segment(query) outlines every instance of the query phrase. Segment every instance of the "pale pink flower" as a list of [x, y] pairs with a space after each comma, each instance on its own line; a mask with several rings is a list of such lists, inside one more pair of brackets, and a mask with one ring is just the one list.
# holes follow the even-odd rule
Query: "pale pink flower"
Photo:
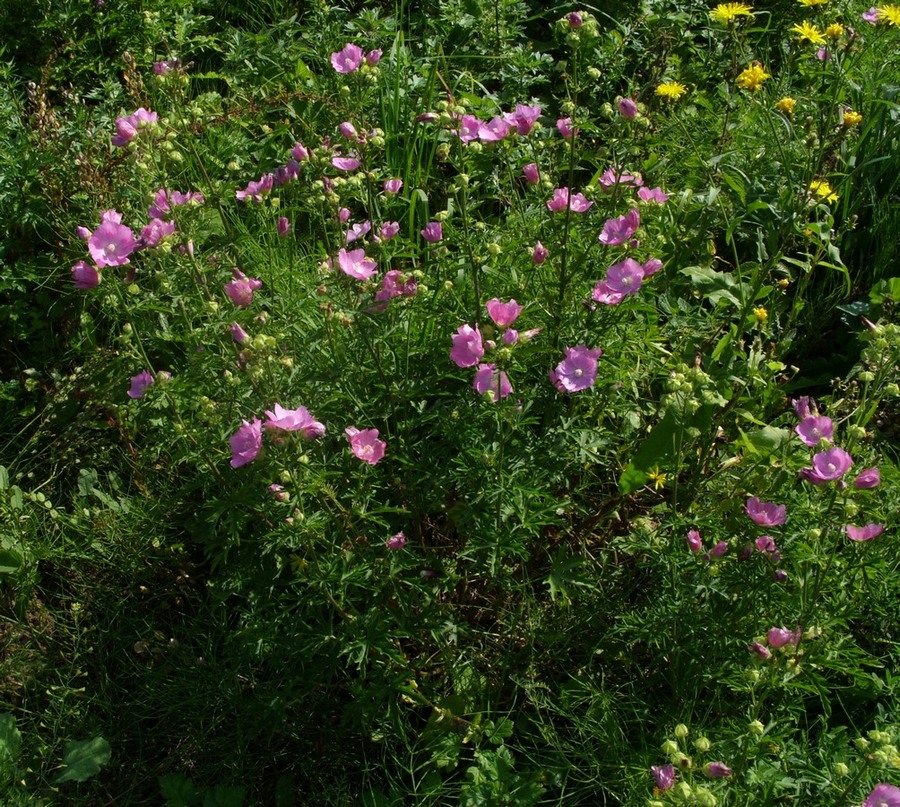
[[664, 203], [669, 199], [669, 195], [662, 191], [661, 187], [656, 187], [651, 189], [644, 187], [638, 188], [638, 197], [645, 202], [652, 202], [660, 204]]
[[540, 180], [538, 165], [533, 162], [524, 166], [522, 170], [526, 181], [530, 184], [537, 184]]
[[764, 535], [757, 538], [755, 542], [756, 549], [763, 554], [771, 555], [777, 551], [776, 543], [773, 537], [768, 535]]
[[876, 467], [872, 467], [862, 471], [853, 482], [854, 486], [859, 489], [870, 489], [880, 486], [880, 470]]
[[386, 544], [387, 548], [393, 550], [399, 550], [403, 548], [407, 542], [405, 534], [401, 531], [387, 539]]
[[122, 118], [117, 118], [116, 123], [117, 134], [111, 138], [112, 146], [120, 147], [124, 146], [134, 138], [141, 129], [147, 128], [158, 122], [158, 114], [141, 107], [128, 117]]
[[720, 558], [727, 553], [729, 547], [727, 541], [718, 541], [713, 547], [710, 551], [710, 556], [714, 558]]
[[89, 264], [82, 260], [71, 267], [71, 273], [75, 289], [80, 290], [87, 290], [98, 286], [101, 281], [101, 276], [96, 267]]
[[634, 260], [628, 257], [625, 260], [609, 267], [605, 279], [598, 282], [592, 292], [592, 300], [608, 305], [617, 305], [626, 297], [637, 293], [643, 282], [644, 276], [644, 268]]
[[232, 453], [230, 464], [232, 468], [238, 468], [256, 459], [260, 452], [262, 445], [262, 421], [255, 417], [251, 423], [242, 419], [242, 424], [229, 440]]
[[890, 784], [883, 783], [876, 786], [868, 795], [862, 807], [900, 807], [900, 788]]
[[[92, 258], [99, 268], [129, 264], [131, 260], [127, 257], [138, 247], [131, 229], [112, 218], [107, 218], [92, 233], [88, 241], [88, 248]], [[119, 219], [122, 215], [116, 213]]]
[[236, 198], [240, 201], [249, 201], [261, 203], [263, 196], [269, 193], [274, 186], [274, 175], [270, 173], [263, 176], [258, 180], [254, 181], [250, 181], [244, 189], [236, 191]]
[[485, 352], [481, 334], [478, 329], [465, 324], [459, 327], [456, 333], [451, 336], [452, 348], [450, 352], [450, 359], [459, 367], [469, 367], [478, 364]]
[[514, 112], [508, 113], [506, 117], [507, 121], [515, 127], [518, 134], [523, 136], [529, 134], [541, 113], [541, 108], [539, 104], [531, 105], [517, 104]]
[[305, 438], [312, 438], [320, 437], [325, 434], [325, 426], [321, 423], [314, 420], [306, 407], [301, 406], [293, 410], [283, 408], [279, 403], [274, 403], [274, 411], [266, 410], [267, 421], [262, 425], [266, 428], [288, 431], [300, 431]]
[[598, 240], [603, 244], [609, 246], [621, 245], [633, 236], [640, 224], [640, 213], [637, 208], [633, 208], [625, 215], [606, 221]]
[[472, 115], [464, 115], [460, 118], [459, 127], [455, 132], [459, 138], [464, 143], [468, 143], [478, 138], [480, 129], [482, 123], [479, 119]]
[[371, 222], [367, 220], [361, 223], [354, 224], [345, 234], [345, 242], [349, 243], [362, 237], [371, 231]]
[[384, 191], [388, 193], [398, 193], [403, 186], [403, 180], [394, 178], [396, 179], [389, 179], [384, 182]]
[[232, 337], [237, 344], [241, 345], [246, 343], [250, 338], [248, 333], [244, 330], [240, 324], [236, 322], [232, 322], [229, 328]]
[[492, 120], [486, 123], [479, 121], [478, 136], [481, 141], [485, 143], [497, 142], [504, 139], [508, 135], [512, 125], [504, 118], [500, 116], [495, 116]]
[[355, 157], [344, 157], [336, 156], [331, 159], [332, 165], [336, 168], [343, 171], [351, 171], [355, 170], [361, 166], [361, 161]]
[[363, 50], [358, 46], [351, 43], [347, 43], [342, 50], [331, 54], [331, 63], [336, 72], [343, 74], [347, 74], [352, 73], [358, 70], [363, 60]]
[[299, 162], [303, 161], [309, 158], [309, 151], [301, 142], [296, 142], [290, 153], [291, 157]]
[[648, 258], [642, 265], [644, 280], [646, 280], [658, 272], [663, 268], [663, 262], [656, 258]]
[[473, 384], [473, 388], [481, 395], [488, 394], [493, 403], [508, 396], [513, 390], [505, 372], [498, 369], [496, 365], [491, 363], [479, 364]]
[[155, 248], [160, 244], [162, 240], [175, 233], [175, 223], [164, 221], [158, 218], [152, 218], [149, 223], [142, 228], [140, 236], [137, 242], [138, 248]]
[[676, 778], [676, 771], [674, 765], [670, 764], [660, 766], [651, 766], [651, 770], [657, 789], [662, 792], [668, 791], [674, 786]]
[[364, 249], [357, 249], [349, 252], [341, 247], [338, 253], [338, 263], [340, 268], [345, 274], [356, 279], [365, 281], [371, 278], [377, 272], [377, 265], [374, 259], [366, 257]]
[[638, 187], [643, 186], [643, 181], [640, 175], [633, 175], [621, 169], [608, 168], [603, 172], [598, 181], [601, 188], [606, 193], [610, 192], [618, 185]]
[[81, 240], [85, 241], [85, 242], [89, 240], [91, 234], [91, 230], [83, 226], [80, 225], [76, 227], [76, 233]]
[[563, 187], [554, 189], [553, 198], [546, 203], [548, 209], [553, 212], [560, 212], [565, 211], [567, 207], [571, 207], [571, 211], [579, 213], [586, 212], [594, 203], [586, 199], [580, 192], [570, 196], [569, 187]]
[[751, 497], [747, 502], [745, 506], [745, 510], [752, 521], [761, 526], [778, 526], [784, 524], [786, 519], [786, 507], [783, 505], [778, 505], [772, 502], [763, 502], [757, 497]]
[[387, 222], [382, 225], [379, 232], [380, 239], [384, 241], [390, 240], [396, 236], [399, 232], [400, 226], [398, 222], [394, 221], [392, 222]]
[[801, 470], [801, 476], [816, 485], [821, 485], [839, 479], [847, 473], [852, 465], [852, 458], [847, 452], [836, 446], [814, 455], [812, 461], [813, 468], [805, 468]]
[[345, 223], [350, 220], [351, 215], [351, 211], [345, 207], [341, 207], [338, 211], [338, 218], [341, 223]]
[[822, 439], [832, 440], [834, 427], [833, 421], [829, 418], [824, 416], [818, 416], [808, 415], [795, 427], [795, 431], [806, 445], [812, 447], [818, 446]]
[[797, 399], [792, 399], [792, 406], [799, 418], [804, 419], [812, 415], [817, 413], [816, 407], [812, 404], [809, 396], [802, 396]]
[[346, 427], [345, 433], [349, 441], [353, 454], [359, 459], [371, 465], [375, 465], [385, 456], [386, 443], [378, 439], [379, 429], [371, 429], [359, 430], [354, 427]]
[[700, 532], [694, 529], [688, 531], [686, 540], [690, 551], [695, 553], [701, 551], [702, 547], [702, 540]]
[[133, 399], [140, 399], [144, 394], [147, 388], [154, 384], [154, 379], [149, 371], [144, 370], [130, 379], [130, 388], [126, 394]]
[[429, 223], [419, 232], [423, 239], [430, 243], [435, 243], [441, 241], [443, 237], [441, 222], [434, 221]]
[[277, 223], [277, 232], [280, 237], [286, 237], [289, 233], [291, 228], [289, 219], [283, 216], [278, 218]]
[[780, 648], [789, 645], [797, 645], [800, 640], [800, 629], [791, 631], [786, 628], [776, 628], [772, 627], [767, 633], [767, 638], [769, 645], [775, 648]]
[[352, 123], [348, 121], [344, 121], [339, 126], [339, 130], [343, 137], [350, 139], [353, 139], [357, 137], [357, 131]]
[[380, 62], [383, 52], [381, 49], [374, 49], [365, 54], [365, 59], [367, 63], [371, 66], [375, 66]]
[[588, 389], [595, 383], [598, 367], [598, 360], [602, 353], [602, 348], [589, 349], [586, 345], [582, 344], [575, 347], [565, 348], [565, 358], [550, 373], [551, 380], [558, 390], [565, 392], [572, 393]]
[[375, 299], [380, 302], [390, 300], [397, 296], [401, 296], [413, 297], [417, 292], [417, 283], [415, 279], [410, 277], [406, 277], [400, 270], [390, 270], [384, 276], [382, 282], [382, 288], [375, 294]]
[[[871, 7], [866, 11], [862, 13], [862, 19], [868, 23], [874, 25], [878, 23], [878, 9], [875, 7]], [[867, 803], [864, 807], [870, 807]]]
[[564, 139], [568, 140], [570, 139], [578, 134], [578, 130], [573, 127], [571, 117], [557, 119], [556, 126], [559, 133]]
[[523, 309], [523, 306], [520, 305], [513, 299], [505, 303], [496, 297], [486, 303], [486, 309], [489, 315], [496, 325], [501, 328], [506, 328], [513, 324]]
[[254, 278], [249, 278], [237, 268], [232, 269], [234, 278], [225, 285], [225, 292], [236, 306], [241, 307], [247, 307], [252, 303], [254, 292], [262, 286], [262, 282], [258, 279]]
[[863, 527], [859, 527], [849, 524], [844, 527], [848, 537], [852, 540], [860, 542], [870, 540], [882, 534], [884, 530], [884, 524], [870, 523]]
[[532, 253], [532, 260], [534, 263], [539, 265], [544, 263], [549, 255], [549, 251], [544, 247], [540, 241], [537, 241]]

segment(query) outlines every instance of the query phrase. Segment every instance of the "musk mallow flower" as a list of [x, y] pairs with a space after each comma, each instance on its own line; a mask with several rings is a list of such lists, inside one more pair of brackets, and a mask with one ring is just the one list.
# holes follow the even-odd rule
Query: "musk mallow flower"
[[719, 761], [706, 763], [703, 770], [706, 775], [712, 778], [726, 778], [731, 777], [733, 773], [732, 769], [723, 762]]
[[465, 324], [459, 327], [456, 332], [451, 338], [452, 342], [452, 348], [450, 352], [450, 358], [457, 366], [462, 368], [477, 365], [484, 354], [484, 347], [481, 334], [478, 329]]
[[379, 231], [379, 238], [383, 241], [391, 240], [393, 238], [399, 233], [400, 227], [399, 222], [393, 221], [391, 222], [387, 222], [382, 225]]
[[371, 231], [371, 222], [367, 220], [361, 223], [354, 224], [345, 233], [345, 242], [348, 243], [363, 237]]
[[539, 265], [544, 263], [549, 255], [549, 252], [545, 246], [538, 240], [535, 244], [532, 254], [532, 262]]
[[639, 111], [636, 102], [630, 98], [623, 97], [619, 99], [617, 106], [621, 116], [626, 119], [632, 119], [636, 117]]
[[341, 74], [347, 74], [352, 73], [358, 70], [363, 60], [363, 50], [358, 46], [351, 43], [346, 43], [343, 49], [331, 54], [331, 63], [335, 71]]
[[853, 482], [854, 487], [861, 489], [870, 489], [880, 486], [880, 470], [876, 467], [872, 467], [862, 471]]
[[250, 338], [248, 333], [244, 330], [240, 324], [236, 322], [232, 322], [229, 328], [232, 337], [235, 342], [240, 345], [245, 344]]
[[137, 243], [138, 248], [156, 248], [166, 238], [175, 232], [175, 222], [168, 222], [158, 218], [152, 218], [149, 223], [142, 228], [140, 236]]
[[133, 399], [140, 399], [144, 394], [147, 388], [154, 384], [154, 379], [149, 371], [144, 370], [130, 379], [130, 388], [126, 394]]
[[484, 363], [479, 365], [473, 383], [473, 387], [480, 395], [488, 394], [493, 403], [508, 396], [513, 390], [505, 372], [498, 369], [494, 363]]
[[664, 204], [669, 198], [669, 194], [665, 194], [660, 187], [651, 188], [642, 187], [638, 189], [638, 196], [642, 202], [653, 202], [659, 204]]
[[302, 406], [292, 410], [283, 408], [279, 403], [275, 403], [272, 410], [266, 410], [267, 421], [263, 424], [264, 428], [288, 431], [300, 431], [305, 438], [320, 437], [325, 434], [325, 426], [313, 418], [307, 408]]
[[87, 290], [98, 286], [101, 281], [101, 276], [97, 268], [82, 260], [78, 262], [71, 267], [71, 273], [75, 289], [80, 290]]
[[779, 648], [789, 645], [797, 645], [800, 640], [800, 629], [792, 631], [785, 628], [777, 628], [773, 627], [767, 631], [767, 640], [770, 647]]
[[376, 301], [381, 302], [388, 301], [398, 296], [402, 296], [411, 297], [416, 295], [418, 288], [416, 280], [414, 278], [406, 276], [399, 270], [391, 270], [384, 274], [382, 281], [382, 286], [375, 296]]
[[141, 107], [128, 117], [121, 117], [116, 119], [116, 127], [117, 133], [112, 137], [111, 141], [113, 146], [120, 147], [127, 145], [138, 133], [142, 129], [147, 128], [158, 122], [158, 113], [150, 111]]
[[557, 120], [556, 127], [559, 133], [564, 139], [569, 140], [578, 134], [578, 129], [573, 126], [572, 117], [567, 117]]
[[373, 466], [377, 464], [385, 455], [386, 443], [378, 439], [379, 429], [370, 429], [360, 430], [354, 427], [346, 427], [345, 432], [353, 453], [357, 458]]
[[255, 278], [249, 278], [242, 272], [235, 267], [232, 271], [233, 275], [233, 279], [226, 284], [224, 288], [225, 292], [236, 306], [241, 307], [247, 307], [252, 303], [254, 292], [262, 286], [262, 281]]
[[688, 531], [686, 539], [690, 551], [696, 553], [702, 550], [702, 538], [700, 532], [696, 528]]
[[510, 299], [506, 304], [497, 298], [493, 298], [486, 303], [486, 310], [493, 321], [499, 328], [506, 328], [513, 324], [523, 309], [514, 299]]
[[623, 244], [633, 236], [640, 224], [640, 213], [638, 209], [632, 207], [627, 214], [606, 221], [598, 240], [603, 244], [609, 246], [614, 246]]
[[560, 212], [564, 211], [569, 207], [572, 211], [577, 213], [586, 212], [594, 203], [588, 200], [580, 193], [570, 195], [569, 187], [562, 187], [554, 190], [552, 199], [546, 202], [547, 208], [552, 212]]
[[281, 237], [286, 237], [289, 233], [291, 228], [289, 218], [282, 216], [278, 218], [276, 227], [278, 235]]
[[232, 468], [238, 468], [255, 460], [259, 454], [262, 446], [262, 421], [255, 417], [251, 423], [242, 419], [242, 424], [229, 440], [232, 453], [230, 464]]
[[772, 502], [763, 502], [756, 496], [749, 498], [745, 506], [745, 511], [754, 523], [760, 526], [778, 526], [784, 524], [786, 520], [786, 506], [776, 504]]
[[347, 275], [356, 279], [365, 281], [371, 278], [377, 272], [377, 265], [374, 259], [366, 257], [364, 249], [359, 249], [348, 251], [341, 247], [338, 253], [338, 264], [341, 270]]
[[820, 416], [808, 415], [796, 426], [794, 430], [805, 445], [812, 447], [818, 446], [822, 439], [833, 440], [834, 425], [832, 420], [825, 416]]
[[640, 174], [632, 174], [622, 169], [615, 169], [611, 167], [605, 170], [598, 179], [598, 183], [601, 189], [605, 193], [609, 193], [618, 185], [636, 187], [640, 188], [643, 184], [643, 180]]
[[401, 179], [395, 178], [384, 181], [383, 187], [385, 192], [395, 194], [401, 190], [403, 186], [403, 182]]
[[345, 157], [336, 156], [331, 159], [332, 165], [336, 168], [343, 171], [353, 171], [361, 166], [361, 162], [357, 157], [353, 156]]
[[592, 300], [607, 305], [617, 305], [626, 297], [637, 293], [643, 282], [645, 275], [644, 267], [633, 259], [627, 257], [625, 260], [613, 265], [608, 268], [606, 278], [598, 282], [592, 292]]
[[849, 539], [854, 541], [861, 542], [870, 540], [882, 534], [884, 530], [884, 524], [870, 523], [863, 527], [859, 527], [849, 524], [845, 526], [845, 530]]
[[676, 779], [676, 773], [674, 765], [670, 764], [659, 766], [651, 766], [651, 774], [653, 775], [656, 787], [659, 791], [663, 792], [667, 791], [673, 787]]
[[386, 547], [391, 550], [399, 550], [403, 548], [408, 541], [405, 535], [402, 531], [393, 535], [386, 540]]
[[537, 163], [532, 162], [532, 163], [527, 164], [522, 168], [523, 175], [528, 183], [533, 185], [538, 183], [540, 178], [539, 175], [539, 169]]
[[847, 473], [852, 465], [852, 458], [847, 452], [839, 447], [835, 446], [827, 450], [814, 455], [812, 461], [812, 468], [805, 468], [801, 470], [801, 476], [814, 484], [819, 485], [839, 479]]
[[478, 132], [478, 137], [482, 142], [487, 143], [497, 142], [504, 139], [508, 135], [512, 125], [504, 118], [500, 116], [495, 116], [492, 120], [486, 123], [479, 121]]
[[900, 807], [900, 788], [890, 784], [883, 783], [876, 786], [868, 795], [862, 807]]
[[94, 261], [99, 268], [129, 264], [130, 260], [128, 256], [137, 249], [138, 245], [131, 229], [120, 223], [122, 216], [114, 211], [106, 211], [112, 214], [108, 218], [105, 212], [102, 223], [91, 234], [88, 240], [88, 249]]
[[541, 112], [541, 108], [540, 104], [530, 105], [517, 104], [514, 111], [506, 114], [506, 119], [511, 125], [515, 127], [517, 134], [524, 136], [529, 134], [540, 116]]
[[420, 234], [424, 240], [430, 243], [435, 243], [440, 241], [443, 239], [442, 226], [441, 222], [433, 221], [427, 224], [420, 232]]
[[602, 348], [589, 349], [586, 345], [583, 344], [565, 349], [565, 357], [549, 374], [552, 382], [558, 390], [569, 393], [577, 392], [590, 388], [595, 383], [598, 367], [598, 360], [602, 354]]

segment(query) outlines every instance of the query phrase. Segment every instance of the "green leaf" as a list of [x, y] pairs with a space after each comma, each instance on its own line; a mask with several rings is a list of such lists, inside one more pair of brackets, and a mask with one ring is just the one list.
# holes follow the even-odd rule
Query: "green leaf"
[[64, 769], [54, 780], [57, 784], [69, 781], [84, 782], [97, 774], [101, 768], [109, 763], [111, 755], [111, 750], [108, 742], [102, 737], [98, 736], [90, 740], [68, 742], [65, 747], [63, 758]]
[[166, 807], [187, 807], [198, 799], [199, 793], [190, 778], [182, 774], [166, 774], [159, 778], [159, 784], [163, 795], [166, 800]]
[[646, 474], [642, 471], [635, 467], [633, 463], [629, 463], [621, 475], [619, 481], [619, 490], [622, 495], [628, 495], [640, 489], [646, 484], [647, 478]]
[[78, 495], [84, 497], [89, 496], [94, 489], [98, 485], [99, 479], [97, 473], [93, 468], [82, 468], [79, 473], [79, 476], [77, 481]]
[[0, 490], [6, 490], [9, 486], [9, 482], [8, 471], [4, 466], [0, 465]]
[[23, 559], [21, 554], [12, 549], [0, 549], [0, 575], [7, 574], [12, 574], [16, 572], [21, 568]]
[[21, 734], [17, 728], [14, 716], [9, 713], [1, 713], [0, 718], [0, 781], [13, 779], [21, 747]]

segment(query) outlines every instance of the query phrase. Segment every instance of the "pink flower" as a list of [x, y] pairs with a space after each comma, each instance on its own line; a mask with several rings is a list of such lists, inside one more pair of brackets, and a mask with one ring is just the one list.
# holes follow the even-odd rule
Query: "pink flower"
[[783, 505], [778, 505], [772, 502], [761, 502], [758, 497], [752, 497], [746, 502], [745, 509], [748, 515], [757, 525], [764, 526], [776, 526], [784, 524], [786, 520], [786, 507]]
[[640, 214], [638, 209], [632, 207], [626, 215], [607, 220], [599, 237], [600, 243], [610, 246], [620, 245], [632, 237], [640, 224]]
[[365, 59], [367, 63], [371, 66], [377, 65], [380, 61], [383, 54], [382, 49], [374, 49], [365, 54]]
[[581, 193], [577, 193], [571, 196], [568, 187], [554, 189], [553, 198], [546, 203], [548, 209], [553, 212], [562, 212], [569, 206], [573, 212], [585, 212], [593, 205], [593, 201], [588, 201]]
[[795, 645], [799, 643], [800, 637], [800, 630], [791, 631], [785, 628], [776, 628], [772, 627], [767, 633], [767, 638], [769, 645], [775, 648], [780, 648], [789, 645]]
[[232, 453], [230, 464], [232, 468], [238, 468], [256, 459], [262, 447], [262, 421], [255, 417], [251, 423], [242, 419], [242, 424], [229, 440]]
[[388, 193], [398, 193], [403, 186], [403, 181], [400, 179], [389, 179], [384, 182], [384, 191]]
[[834, 427], [833, 422], [829, 417], [808, 415], [795, 427], [795, 431], [806, 445], [812, 447], [818, 446], [822, 439], [832, 440]]
[[338, 251], [338, 263], [342, 271], [349, 276], [362, 281], [370, 279], [377, 272], [377, 263], [371, 258], [366, 257], [364, 249], [358, 249], [348, 252], [342, 248]]
[[845, 475], [852, 465], [852, 458], [847, 452], [839, 447], [835, 446], [825, 451], [815, 454], [812, 461], [813, 467], [802, 469], [801, 475], [814, 484], [819, 485], [836, 480]]
[[117, 118], [116, 123], [117, 134], [112, 137], [111, 141], [113, 146], [122, 147], [131, 141], [137, 134], [140, 129], [146, 128], [152, 125], [158, 121], [158, 114], [147, 110], [142, 107], [128, 117], [122, 118]]
[[80, 225], [76, 227], [76, 233], [80, 239], [86, 242], [90, 239], [91, 231], [87, 228]]
[[269, 491], [274, 494], [274, 498], [278, 501], [283, 502], [288, 501], [288, 494], [284, 490], [283, 486], [276, 483], [274, 483], [268, 486]]
[[489, 315], [496, 325], [501, 328], [506, 328], [513, 324], [523, 309], [523, 306], [520, 305], [513, 299], [504, 304], [499, 298], [494, 298], [486, 303], [486, 308]]
[[755, 545], [758, 551], [765, 554], [771, 554], [777, 551], [776, 545], [773, 536], [764, 535], [757, 538], [755, 542]]
[[726, 554], [729, 547], [726, 541], [718, 541], [715, 545], [710, 551], [710, 556], [716, 558], [720, 558]]
[[355, 157], [342, 157], [336, 156], [331, 159], [332, 165], [339, 170], [348, 171], [353, 171], [360, 167], [361, 161]]
[[158, 246], [164, 238], [165, 238], [175, 233], [175, 223], [164, 221], [158, 218], [153, 218], [141, 231], [140, 237], [137, 243], [139, 247], [146, 248], [154, 248]]
[[486, 143], [497, 142], [503, 139], [508, 135], [512, 125], [503, 117], [499, 116], [495, 116], [490, 122], [484, 123], [479, 121], [478, 136], [481, 141]]
[[84, 261], [80, 261], [71, 267], [71, 273], [75, 289], [80, 290], [87, 290], [96, 287], [101, 281], [101, 277], [96, 267], [93, 266]]
[[224, 289], [226, 293], [235, 305], [239, 307], [247, 307], [252, 303], [254, 292], [262, 286], [262, 282], [255, 278], [249, 278], [235, 267], [232, 271], [234, 278], [225, 285]]
[[638, 113], [638, 107], [634, 100], [630, 98], [621, 98], [618, 103], [618, 108], [621, 115], [627, 119], [632, 119], [636, 117]]
[[386, 443], [378, 439], [379, 430], [374, 429], [359, 430], [354, 427], [346, 427], [345, 433], [349, 441], [353, 454], [359, 459], [371, 465], [377, 464], [385, 455]]
[[382, 225], [379, 231], [380, 238], [385, 241], [390, 240], [398, 234], [400, 227], [399, 222], [393, 221], [395, 222], [387, 222]]
[[283, 216], [278, 218], [277, 223], [277, 232], [280, 237], [286, 237], [289, 233], [291, 228], [289, 219]]
[[565, 348], [565, 359], [558, 364], [554, 370], [550, 371], [550, 378], [558, 390], [565, 392], [572, 393], [588, 389], [595, 383], [598, 367], [598, 360], [602, 353], [602, 348], [589, 349], [586, 345], [581, 344], [575, 347]]
[[627, 257], [624, 261], [612, 265], [608, 268], [606, 278], [598, 283], [592, 291], [592, 298], [597, 302], [609, 305], [616, 305], [626, 297], [637, 293], [643, 283], [644, 275], [644, 268], [634, 260]]
[[371, 224], [368, 220], [364, 222], [352, 225], [350, 229], [345, 234], [345, 242], [349, 243], [366, 235], [371, 229]]
[[566, 18], [569, 25], [571, 29], [576, 29], [580, 28], [583, 24], [583, 19], [582, 15], [578, 12], [573, 11], [568, 14]]
[[258, 181], [250, 181], [245, 189], [236, 191], [236, 198], [240, 201], [250, 201], [260, 203], [262, 202], [262, 197], [270, 192], [274, 186], [274, 175], [270, 173], [263, 176]]
[[859, 489], [870, 489], [880, 486], [880, 472], [877, 466], [863, 470], [854, 481], [854, 486]]
[[814, 412], [817, 413], [817, 408], [812, 404], [809, 396], [801, 396], [799, 399], [792, 399], [791, 402], [796, 414], [801, 420], [811, 416]]
[[297, 141], [291, 150], [290, 154], [292, 158], [300, 162], [309, 158], [309, 150], [301, 143]]
[[[870, 24], [874, 25], [878, 23], [878, 9], [875, 7], [871, 7], [861, 15], [863, 20]], [[867, 803], [864, 807], [870, 807]]]
[[407, 542], [405, 534], [401, 531], [387, 539], [386, 544], [387, 548], [395, 551], [403, 548]]
[[351, 43], [347, 43], [342, 50], [331, 54], [331, 63], [336, 72], [343, 74], [347, 74], [352, 73], [359, 69], [363, 59], [363, 50], [358, 46]]
[[870, 540], [882, 534], [884, 530], [884, 524], [871, 523], [863, 527], [858, 527], [848, 524], [845, 528], [848, 538], [858, 542]]
[[676, 778], [676, 772], [673, 764], [668, 764], [661, 766], [651, 766], [651, 772], [654, 778], [657, 789], [663, 792], [671, 789], [674, 785]]
[[598, 181], [602, 190], [606, 193], [610, 192], [618, 185], [639, 187], [643, 185], [643, 181], [639, 175], [633, 175], [628, 173], [621, 169], [617, 170], [609, 167], [601, 176]]
[[495, 364], [489, 363], [479, 364], [473, 384], [473, 388], [481, 395], [488, 394], [493, 403], [508, 396], [513, 391], [505, 371], [498, 371]]
[[529, 105], [517, 104], [514, 112], [508, 113], [506, 117], [507, 121], [515, 127], [518, 134], [524, 136], [529, 134], [541, 113], [541, 108], [539, 104]]
[[538, 165], [533, 162], [524, 166], [522, 170], [526, 181], [530, 184], [537, 184], [539, 181], [539, 172]]
[[450, 352], [450, 359], [460, 368], [477, 365], [484, 354], [484, 349], [481, 332], [466, 324], [459, 327], [456, 333], [451, 337], [452, 343], [452, 348]]
[[198, 192], [188, 192], [184, 193], [165, 189], [159, 189], [154, 196], [154, 201], [148, 209], [148, 216], [152, 218], [167, 219], [173, 207], [187, 205], [202, 205], [205, 201], [203, 194]]
[[544, 263], [549, 255], [549, 251], [544, 247], [540, 241], [537, 241], [532, 254], [532, 262], [539, 265]]
[[441, 241], [443, 237], [441, 222], [434, 221], [429, 223], [419, 232], [423, 239], [430, 243], [435, 243]]
[[342, 135], [346, 138], [351, 139], [357, 137], [357, 131], [352, 123], [348, 121], [344, 121], [339, 126], [339, 130]]
[[276, 429], [287, 431], [300, 431], [307, 438], [322, 437], [325, 433], [325, 427], [322, 423], [315, 421], [307, 409], [301, 406], [293, 410], [284, 409], [279, 403], [274, 403], [274, 411], [266, 410], [267, 421], [263, 424], [265, 428]]
[[464, 143], [468, 143], [478, 138], [480, 129], [482, 123], [479, 119], [472, 115], [465, 115], [460, 118], [460, 123], [459, 127], [455, 132], [459, 138]]
[[748, 650], [753, 653], [762, 660], [768, 660], [771, 656], [771, 651], [764, 645], [759, 642], [755, 641], [749, 645]]
[[579, 131], [573, 127], [571, 117], [565, 117], [567, 118], [558, 119], [556, 123], [556, 127], [559, 133], [564, 139], [568, 140], [577, 135]]
[[826, 62], [831, 60], [831, 53], [825, 48], [823, 47], [818, 50], [816, 54], [816, 58], [820, 61]]
[[229, 328], [232, 337], [237, 344], [241, 345], [246, 343], [249, 339], [249, 334], [236, 322], [232, 322]]
[[351, 212], [348, 208], [343, 207], [338, 210], [338, 218], [341, 223], [345, 223], [349, 220], [351, 216]]
[[704, 771], [706, 775], [712, 778], [726, 778], [731, 777], [733, 773], [732, 769], [723, 762], [715, 761], [716, 762], [711, 762], [704, 766]]
[[502, 341], [507, 345], [511, 345], [517, 343], [519, 338], [519, 335], [517, 330], [510, 328], [503, 332]]
[[644, 273], [644, 280], [646, 280], [653, 275], [660, 271], [663, 267], [663, 262], [656, 258], [649, 258], [641, 265]]
[[[92, 233], [88, 241], [88, 249], [98, 268], [130, 264], [129, 256], [137, 247], [132, 230], [126, 226], [119, 223], [112, 218], [107, 218]], [[121, 220], [121, 214], [109, 211], [117, 216]]]
[[649, 189], [645, 187], [641, 187], [638, 191], [638, 195], [641, 200], [647, 202], [653, 202], [661, 204], [665, 203], [669, 198], [668, 194], [664, 193], [660, 187]]
[[900, 807], [900, 788], [889, 784], [884, 783], [876, 786], [868, 795], [862, 807]]
[[400, 295], [410, 297], [414, 296], [417, 292], [417, 283], [415, 279], [411, 278], [406, 278], [400, 270], [390, 270], [383, 277], [381, 290], [376, 293], [375, 297], [376, 301], [388, 301]]
[[130, 379], [131, 384], [130, 388], [126, 394], [133, 399], [140, 399], [144, 394], [147, 388], [154, 384], [154, 379], [148, 370], [144, 370]]
[[701, 551], [702, 547], [702, 540], [700, 532], [692, 528], [692, 530], [688, 531], [686, 540], [690, 551], [695, 553]]

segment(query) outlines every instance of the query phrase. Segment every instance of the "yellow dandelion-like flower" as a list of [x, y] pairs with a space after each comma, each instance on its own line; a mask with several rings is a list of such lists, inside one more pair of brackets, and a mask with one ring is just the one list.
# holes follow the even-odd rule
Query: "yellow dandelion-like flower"
[[667, 474], [659, 470], [658, 466], [655, 466], [647, 472], [648, 481], [652, 483], [654, 490], [659, 490], [663, 488], [667, 481]]
[[807, 21], [803, 21], [802, 23], [792, 26], [791, 31], [795, 32], [801, 42], [806, 41], [818, 45], [825, 44], [826, 40], [822, 33], [817, 26]]
[[827, 27], [824, 32], [825, 36], [831, 39], [838, 39], [843, 35], [844, 31], [842, 24], [835, 22]]
[[797, 0], [802, 5], [808, 7], [822, 5], [826, 4], [829, 0]]
[[742, 16], [754, 16], [752, 12], [751, 7], [743, 3], [731, 2], [717, 5], [709, 14], [712, 19], [725, 25], [729, 25]]
[[839, 200], [839, 196], [834, 192], [827, 180], [821, 179], [811, 181], [809, 188], [814, 194], [822, 200], [829, 202], [835, 202]]
[[764, 81], [771, 77], [763, 68], [760, 63], [756, 62], [749, 67], [743, 70], [737, 78], [737, 83], [739, 87], [756, 93]]
[[687, 91], [686, 87], [680, 82], [663, 82], [657, 86], [655, 92], [657, 96], [669, 101], [675, 101], [684, 95]]
[[767, 320], [769, 315], [767, 309], [764, 307], [757, 307], [753, 309], [753, 313], [754, 317], [759, 324], [763, 324]]
[[862, 118], [861, 114], [851, 109], [848, 109], [843, 112], [842, 122], [845, 127], [850, 128], [857, 126], [861, 122]]
[[878, 20], [881, 22], [886, 22], [890, 25], [895, 26], [900, 26], [900, 6], [891, 4], [893, 5], [888, 5], [877, 7]]
[[788, 278], [781, 278], [775, 282], [780, 288], [785, 289], [789, 287], [791, 282]]
[[793, 114], [796, 104], [796, 99], [787, 96], [780, 99], [774, 106], [785, 115], [790, 116]]

